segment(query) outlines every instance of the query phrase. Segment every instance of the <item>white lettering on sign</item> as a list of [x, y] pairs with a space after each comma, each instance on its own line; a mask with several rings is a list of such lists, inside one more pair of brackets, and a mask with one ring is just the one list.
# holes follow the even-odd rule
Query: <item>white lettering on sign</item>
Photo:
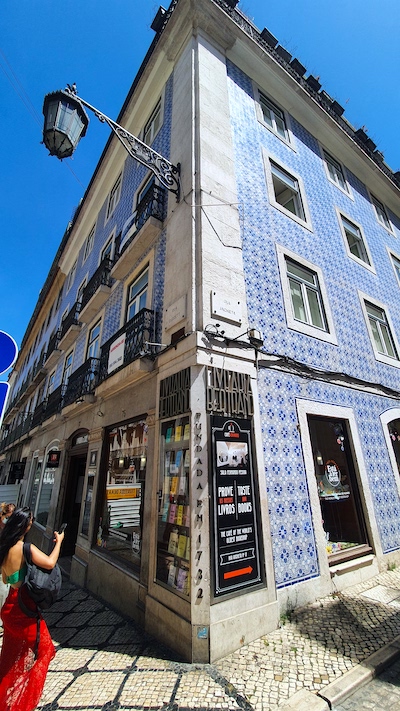
[[124, 332], [120, 337], [115, 340], [110, 346], [108, 364], [108, 375], [123, 364], [125, 345], [126, 334]]

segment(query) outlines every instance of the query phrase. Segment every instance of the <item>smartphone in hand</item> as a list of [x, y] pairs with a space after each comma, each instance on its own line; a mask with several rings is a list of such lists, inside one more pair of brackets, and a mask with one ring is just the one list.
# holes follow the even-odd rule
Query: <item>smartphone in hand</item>
[[67, 523], [62, 523], [60, 528], [59, 533], [63, 533], [65, 530], [67, 526]]

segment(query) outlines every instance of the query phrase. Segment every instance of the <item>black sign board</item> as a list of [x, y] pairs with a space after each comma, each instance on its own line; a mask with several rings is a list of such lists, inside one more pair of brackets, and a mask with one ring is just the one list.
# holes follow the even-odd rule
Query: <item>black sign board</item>
[[261, 576], [257, 497], [253, 465], [250, 421], [215, 416], [211, 418], [213, 473], [213, 484], [212, 488], [214, 533], [214, 596], [242, 590], [262, 582]]
[[60, 458], [60, 451], [51, 451], [48, 453], [46, 467], [49, 468], [56, 468], [59, 466]]

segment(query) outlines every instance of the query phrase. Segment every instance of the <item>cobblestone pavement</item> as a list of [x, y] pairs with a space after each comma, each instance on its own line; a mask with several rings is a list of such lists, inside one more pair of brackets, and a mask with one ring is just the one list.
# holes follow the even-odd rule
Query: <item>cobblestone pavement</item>
[[[67, 581], [63, 584], [62, 597], [45, 615], [58, 653], [50, 666], [43, 694], [38, 709], [43, 711], [122, 711], [162, 709], [166, 711], [210, 711], [217, 710], [272, 711], [287, 704], [296, 692], [307, 690], [312, 700], [324, 703], [317, 695], [324, 696], [333, 681], [347, 678], [349, 670], [354, 670], [373, 653], [392, 642], [400, 635], [400, 568], [382, 574], [345, 592], [327, 597], [293, 612], [289, 618], [282, 619], [280, 628], [211, 665], [183, 663], [176, 655], [147, 636], [141, 629], [85, 590], [78, 588]], [[303, 706], [311, 711], [311, 705]]]
[[400, 659], [393, 664], [378, 677], [356, 691], [342, 703], [334, 706], [334, 711], [367, 711], [372, 708], [375, 711], [398, 711], [400, 708]]

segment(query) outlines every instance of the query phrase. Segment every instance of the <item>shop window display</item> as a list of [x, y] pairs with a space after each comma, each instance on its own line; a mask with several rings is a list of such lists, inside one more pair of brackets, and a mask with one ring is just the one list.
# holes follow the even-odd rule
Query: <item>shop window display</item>
[[348, 432], [348, 424], [343, 420], [335, 420], [321, 417], [309, 416], [309, 424], [318, 494], [320, 503], [322, 520], [326, 541], [326, 550], [331, 564], [341, 559], [353, 557], [370, 551], [353, 458]]
[[190, 441], [190, 430], [189, 417], [181, 417], [164, 422], [161, 426], [160, 493], [158, 524], [157, 563], [156, 579], [178, 593], [188, 597], [190, 593], [190, 516], [189, 493], [190, 453], [189, 447]]
[[144, 493], [146, 473], [147, 433], [147, 424], [141, 421], [115, 427], [108, 432], [108, 443], [107, 470], [102, 513], [97, 526], [96, 545], [122, 560], [139, 573], [142, 538]]

